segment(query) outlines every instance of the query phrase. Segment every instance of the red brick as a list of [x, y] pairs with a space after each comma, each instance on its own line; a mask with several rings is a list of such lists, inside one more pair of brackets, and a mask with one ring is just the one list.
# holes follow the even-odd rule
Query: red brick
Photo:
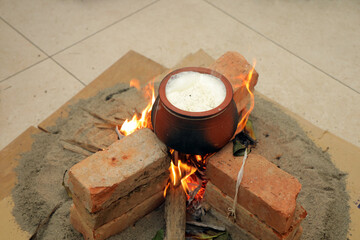
[[[246, 162], [243, 179], [239, 188], [238, 199], [238, 203], [250, 212], [254, 214], [260, 219], [280, 233], [286, 233], [292, 223], [296, 206], [296, 199], [301, 189], [301, 185], [297, 179], [279, 168], [261, 156], [256, 154], [250, 153]], [[207, 175], [213, 184], [217, 186], [223, 192], [234, 199], [236, 188], [236, 179], [241, 166], [243, 157], [233, 157], [233, 144], [229, 143], [220, 151], [210, 158], [207, 168]]]
[[127, 195], [121, 198], [114, 202], [108, 207], [95, 213], [91, 213], [83, 206], [82, 202], [78, 200], [76, 196], [73, 196], [73, 201], [79, 214], [80, 214], [84, 222], [92, 229], [96, 229], [105, 224], [122, 215], [129, 210], [133, 208], [144, 201], [150, 197], [156, 192], [163, 191], [167, 183], [169, 176], [169, 172], [167, 171], [158, 177], [147, 183], [143, 185], [138, 187], [131, 192]]
[[143, 202], [139, 204], [135, 207], [119, 217], [96, 229], [90, 228], [84, 221], [78, 211], [73, 204], [70, 211], [70, 220], [74, 228], [78, 231], [83, 234], [84, 239], [89, 240], [103, 240], [124, 230], [135, 223], [135, 222], [149, 213], [159, 206], [164, 200], [163, 193], [162, 191], [157, 193]]
[[[247, 210], [239, 204], [237, 204], [236, 209], [236, 224], [240, 227], [246, 231], [250, 233], [255, 237], [259, 239], [268, 240], [288, 240], [293, 239], [297, 232], [303, 219], [306, 217], [306, 211], [298, 204], [296, 208], [295, 215], [291, 224], [287, 232], [281, 234], [276, 231]], [[233, 199], [228, 196], [220, 191], [215, 185], [210, 182], [208, 182], [206, 189], [204, 198], [209, 204], [223, 215], [228, 216], [228, 208], [233, 206]]]
[[[249, 96], [248, 92], [246, 88], [243, 84], [244, 81], [247, 77], [252, 67], [242, 55], [236, 52], [227, 52], [222, 56], [218, 59], [211, 65], [208, 67], [224, 75], [231, 83], [235, 92], [234, 93], [234, 100], [237, 106], [238, 112], [245, 108], [249, 100], [248, 96]], [[254, 92], [254, 87], [257, 83], [259, 74], [254, 70], [250, 84], [250, 90]]]
[[142, 129], [114, 143], [103, 151], [98, 152], [85, 159], [72, 167], [69, 172], [69, 186], [72, 192], [75, 196], [84, 206], [89, 212], [94, 213], [109, 206], [113, 202], [128, 194], [136, 188], [148, 182], [167, 171], [169, 166], [170, 161], [168, 158], [166, 146], [162, 143], [150, 129]]
[[300, 226], [293, 239], [294, 240], [299, 240], [301, 238], [303, 231], [303, 230], [302, 226]]

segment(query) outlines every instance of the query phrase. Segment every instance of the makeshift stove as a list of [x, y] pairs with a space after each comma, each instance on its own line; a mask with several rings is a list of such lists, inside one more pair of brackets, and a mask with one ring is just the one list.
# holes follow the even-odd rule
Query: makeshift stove
[[[244, 57], [237, 53], [229, 52], [218, 59], [209, 69], [199, 68], [185, 68], [174, 71], [165, 77], [159, 88], [159, 96], [156, 100], [153, 86], [146, 87], [150, 103], [141, 114], [135, 114], [132, 120], [126, 120], [120, 129], [116, 128], [120, 138], [107, 149], [96, 153], [72, 167], [69, 172], [69, 186], [73, 195], [73, 205], [71, 209], [71, 221], [76, 230], [82, 233], [85, 239], [104, 239], [122, 231], [159, 206], [165, 200], [166, 239], [185, 239], [186, 213], [196, 220], [201, 220], [208, 204], [222, 214], [229, 217], [240, 227], [255, 239], [299, 239], [302, 233], [301, 222], [306, 216], [306, 211], [295, 201], [302, 186], [297, 180], [262, 157], [248, 152], [248, 145], [254, 143], [252, 138], [245, 134], [244, 156], [234, 156], [232, 139], [243, 131], [254, 106], [253, 90], [257, 82], [258, 75]], [[205, 105], [200, 100], [197, 106], [186, 104], [184, 96], [176, 96], [177, 89], [186, 83], [181, 78], [200, 78], [186, 74], [195, 74], [208, 75], [216, 79], [206, 79], [213, 88], [205, 90], [212, 91], [215, 101], [206, 108], [201, 108]], [[185, 92], [190, 97], [195, 98], [196, 92]], [[130, 85], [139, 88], [137, 81], [132, 81]]]

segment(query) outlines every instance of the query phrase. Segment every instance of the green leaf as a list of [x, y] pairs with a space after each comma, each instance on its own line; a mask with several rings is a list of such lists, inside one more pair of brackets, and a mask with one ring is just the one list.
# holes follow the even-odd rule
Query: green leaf
[[207, 239], [212, 240], [226, 233], [224, 232], [219, 232], [221, 233], [210, 234], [202, 233], [198, 235], [193, 237], [193, 238], [203, 240]]
[[152, 240], [163, 240], [164, 238], [164, 231], [165, 230], [162, 229], [158, 230], [156, 234]]
[[230, 233], [226, 232], [225, 233], [215, 238], [214, 240], [230, 240], [231, 239], [229, 234]]

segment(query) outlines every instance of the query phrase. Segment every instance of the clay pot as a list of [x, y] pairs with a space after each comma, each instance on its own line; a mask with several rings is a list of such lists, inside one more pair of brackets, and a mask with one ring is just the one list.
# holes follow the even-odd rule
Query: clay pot
[[[210, 69], [197, 67], [186, 67], [174, 71], [168, 74], [162, 81], [159, 87], [159, 94], [153, 106], [151, 116], [151, 120], [156, 136], [168, 146], [182, 153], [203, 155], [217, 151], [227, 144], [232, 137], [236, 129], [238, 121], [238, 115], [235, 103], [233, 99], [233, 92], [231, 84], [223, 75]], [[187, 71], [191, 71], [213, 75], [218, 78], [224, 83], [226, 90], [225, 100], [217, 107], [211, 110], [202, 112], [190, 112], [179, 109], [170, 103], [165, 94], [165, 87], [171, 76], [181, 72]]]

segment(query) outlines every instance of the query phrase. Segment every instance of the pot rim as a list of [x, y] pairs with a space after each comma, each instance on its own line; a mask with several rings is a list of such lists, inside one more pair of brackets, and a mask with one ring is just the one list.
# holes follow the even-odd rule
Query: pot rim
[[[212, 69], [201, 67], [185, 67], [183, 68], [177, 69], [171, 72], [165, 76], [161, 83], [159, 87], [159, 96], [163, 104], [171, 111], [176, 114], [181, 115], [185, 117], [193, 117], [197, 118], [208, 117], [221, 113], [231, 102], [233, 98], [233, 92], [232, 85], [226, 77]], [[182, 110], [171, 104], [169, 100], [167, 99], [165, 90], [168, 82], [173, 75], [183, 72], [189, 72], [195, 72], [212, 75], [220, 79], [223, 83], [226, 89], [226, 93], [224, 101], [218, 106], [213, 109], [207, 111], [199, 112], [193, 112]]]

